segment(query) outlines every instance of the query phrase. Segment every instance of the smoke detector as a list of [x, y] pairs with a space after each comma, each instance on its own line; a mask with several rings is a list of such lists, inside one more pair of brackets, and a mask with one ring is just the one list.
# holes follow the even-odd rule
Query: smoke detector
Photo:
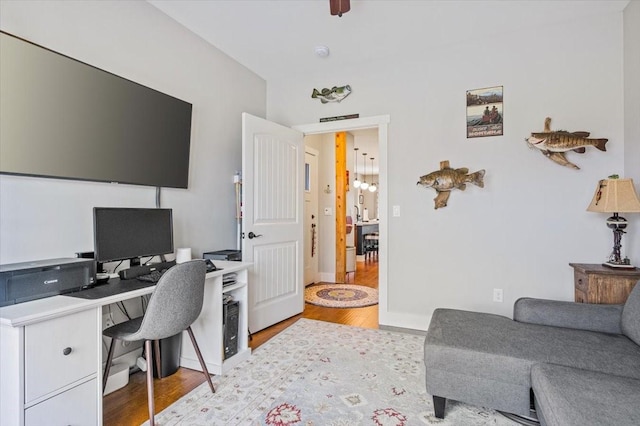
[[326, 46], [316, 46], [314, 49], [316, 56], [321, 57], [327, 57], [329, 54], [329, 48]]

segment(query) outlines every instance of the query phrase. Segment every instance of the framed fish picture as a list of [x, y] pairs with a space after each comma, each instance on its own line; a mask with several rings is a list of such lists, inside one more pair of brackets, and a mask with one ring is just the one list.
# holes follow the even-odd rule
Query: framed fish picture
[[503, 135], [503, 86], [496, 86], [486, 88], [470, 90], [466, 92], [467, 111], [467, 138], [471, 138], [491, 136], [499, 136]]

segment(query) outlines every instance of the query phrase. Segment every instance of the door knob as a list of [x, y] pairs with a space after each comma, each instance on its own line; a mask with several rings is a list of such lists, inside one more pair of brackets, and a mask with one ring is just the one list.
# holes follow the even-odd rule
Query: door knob
[[250, 239], [257, 238], [262, 236], [262, 234], [256, 234], [252, 231], [248, 233], [248, 238]]

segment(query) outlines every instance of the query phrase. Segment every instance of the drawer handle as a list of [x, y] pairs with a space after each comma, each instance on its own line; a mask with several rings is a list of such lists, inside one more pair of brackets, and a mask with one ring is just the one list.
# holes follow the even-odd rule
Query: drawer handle
[[63, 350], [63, 354], [66, 356], [70, 354], [71, 354], [72, 350], [72, 348], [68, 347], [67, 347]]

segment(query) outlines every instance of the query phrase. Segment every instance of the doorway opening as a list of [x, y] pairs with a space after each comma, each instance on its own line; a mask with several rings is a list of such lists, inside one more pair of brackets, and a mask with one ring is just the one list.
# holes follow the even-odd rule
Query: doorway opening
[[[358, 193], [357, 203], [346, 204], [346, 199], [342, 200], [343, 211], [338, 210], [336, 200], [340, 196], [336, 189], [341, 185], [351, 185], [348, 192], [355, 194], [352, 184], [354, 171], [363, 179], [364, 167], [362, 158], [358, 167], [354, 166], [353, 145], [349, 145], [347, 161], [347, 145], [345, 145], [344, 171], [339, 173], [336, 169], [336, 155], [334, 150], [335, 134], [340, 132], [355, 133], [362, 130], [367, 130], [371, 133], [377, 135], [378, 151], [374, 157], [378, 172], [376, 182], [379, 188], [387, 188], [386, 160], [388, 127], [389, 119], [387, 115], [367, 118], [296, 126], [292, 127], [305, 135], [305, 147], [311, 141], [312, 147], [320, 151], [318, 183], [316, 187], [318, 191], [317, 251], [319, 255], [319, 270], [317, 283], [323, 282], [330, 283], [344, 282], [353, 283], [360, 281], [351, 274], [346, 275], [346, 243], [357, 237], [357, 226], [352, 227], [352, 237], [347, 238], [347, 216], [352, 216], [353, 225], [358, 224], [357, 215], [363, 220]], [[377, 219], [379, 236], [377, 252], [369, 257], [361, 255], [356, 264], [355, 277], [361, 276], [363, 281], [371, 282], [371, 274], [375, 274], [379, 295], [378, 313], [381, 324], [387, 313], [387, 245], [387, 209], [388, 191], [380, 191], [376, 193], [377, 207], [367, 207], [370, 214], [369, 220]], [[343, 282], [335, 279], [341, 271], [336, 270], [336, 265], [342, 262], [345, 267]], [[372, 166], [369, 152], [367, 152], [367, 181], [372, 179]], [[337, 252], [345, 243], [345, 259], [337, 258]], [[304, 224], [305, 234], [310, 233], [311, 222], [305, 217]], [[330, 155], [326, 155], [322, 148], [323, 139], [330, 148]], [[341, 221], [344, 232], [342, 239], [337, 231]], [[346, 177], [346, 170], [349, 170], [349, 178]]]

